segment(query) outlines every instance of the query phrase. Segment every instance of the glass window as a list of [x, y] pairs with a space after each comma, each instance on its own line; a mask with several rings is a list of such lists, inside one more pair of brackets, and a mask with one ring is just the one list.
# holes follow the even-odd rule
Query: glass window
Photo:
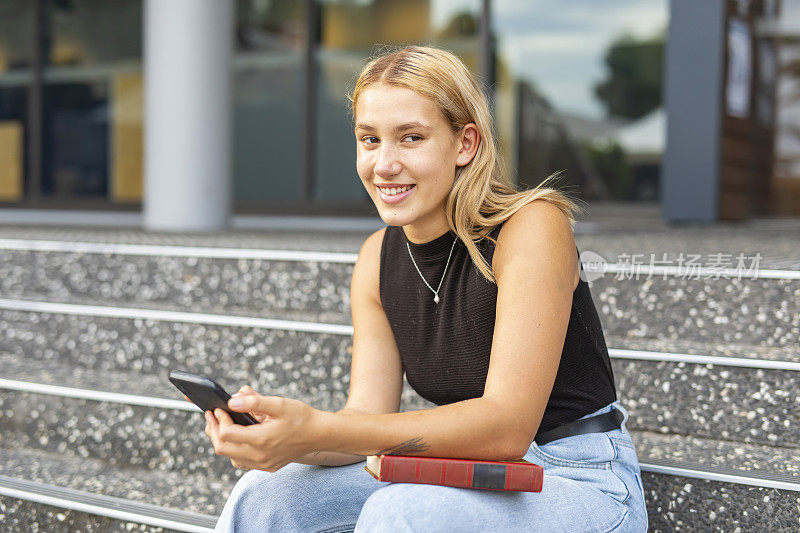
[[234, 197], [238, 206], [246, 211], [250, 206], [273, 205], [288, 201], [290, 205], [304, 203], [303, 159], [306, 155], [303, 126], [303, 99], [305, 79], [304, 54], [307, 39], [305, 2], [290, 0], [238, 0], [237, 7], [236, 47], [234, 89]]
[[44, 3], [46, 21], [44, 45], [43, 96], [43, 143], [42, 196], [66, 199], [97, 198], [122, 202], [140, 202], [142, 193], [142, 139], [143, 91], [141, 61], [142, 39], [142, 0], [119, 0], [112, 2], [97, 0], [49, 0]]
[[34, 16], [32, 3], [26, 0], [7, 0], [0, 3], [0, 203], [21, 201], [27, 180], [25, 160], [27, 151], [26, 133], [27, 127], [27, 91], [31, 78], [31, 66], [33, 58], [33, 40]]
[[774, 128], [774, 167], [770, 190], [770, 214], [800, 216], [800, 126], [800, 49], [800, 0], [785, 0], [779, 4], [775, 2], [767, 2], [765, 11], [760, 16], [763, 39], [758, 42], [757, 61], [761, 82], [758, 93], [757, 108], [760, 119], [765, 126]]
[[600, 4], [591, 0], [575, 0], [554, 9], [551, 2], [520, 0], [496, 0], [492, 2], [491, 22], [496, 41], [495, 69], [497, 85], [495, 95], [497, 125], [503, 154], [523, 184], [535, 185], [552, 172], [566, 170], [561, 184], [577, 188], [578, 195], [584, 199], [657, 200], [659, 166], [665, 143], [665, 115], [661, 96], [663, 51], [668, 19], [667, 0], [607, 0]]
[[360, 69], [377, 48], [377, 43], [390, 46], [410, 44], [435, 44], [456, 53], [473, 72], [477, 72], [479, 55], [478, 28], [481, 1], [411, 0], [327, 0], [321, 4], [321, 41], [318, 57], [316, 186], [313, 200], [327, 204], [371, 206], [370, 201], [358, 177], [355, 167], [355, 144], [350, 106], [347, 96]]

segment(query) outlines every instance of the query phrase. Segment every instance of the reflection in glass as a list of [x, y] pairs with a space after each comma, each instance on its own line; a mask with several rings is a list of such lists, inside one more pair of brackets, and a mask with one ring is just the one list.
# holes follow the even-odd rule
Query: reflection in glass
[[657, 200], [658, 170], [665, 140], [665, 116], [661, 99], [663, 49], [669, 9], [665, 0], [609, 0], [601, 5], [587, 0], [574, 1], [555, 10], [550, 3], [518, 0], [498, 0], [492, 3], [492, 30], [496, 38], [496, 116], [502, 152], [523, 184], [536, 185], [550, 173], [565, 170], [561, 184], [577, 188], [576, 192], [582, 199]]
[[243, 208], [288, 200], [297, 203], [303, 202], [303, 158], [305, 154], [303, 124], [303, 96], [305, 75], [303, 65], [303, 57], [307, 35], [305, 2], [290, 0], [265, 1], [251, 0], [239, 0], [237, 6], [236, 49], [234, 88], [234, 199]]
[[[800, 216], [800, 23], [800, 0], [784, 0], [779, 6], [774, 2], [766, 4], [772, 8], [772, 13], [764, 14], [762, 25], [771, 31], [766, 34], [779, 36], [777, 50], [770, 50], [766, 42], [762, 44], [761, 54], [765, 55], [771, 52], [776, 55], [768, 62], [761, 58], [760, 64], [768, 69], [772, 68], [777, 77], [775, 84], [776, 99], [773, 109], [761, 111], [766, 116], [771, 110], [774, 115], [775, 139], [774, 153], [775, 163], [774, 174], [771, 184], [771, 214], [780, 215]], [[768, 78], [767, 73], [761, 78]]]
[[60, 1], [50, 0], [44, 3], [46, 21], [44, 46], [43, 95], [43, 156], [42, 195], [66, 199], [85, 198], [109, 198], [120, 202], [140, 200], [142, 183], [142, 83], [141, 68], [142, 0], [123, 0], [112, 2], [85, 0]]
[[446, 48], [459, 56], [473, 72], [478, 72], [478, 40], [479, 0], [457, 2], [441, 0], [330, 0], [321, 4], [321, 42], [318, 56], [317, 147], [315, 200], [340, 205], [371, 205], [355, 170], [355, 145], [350, 105], [347, 96], [357, 74], [368, 58], [381, 49], [377, 43], [391, 47], [413, 44], [432, 44]]
[[26, 148], [27, 88], [30, 82], [33, 53], [33, 41], [31, 37], [33, 32], [34, 16], [32, 4], [26, 0], [6, 0], [0, 3], [0, 202], [15, 202], [21, 200], [23, 196], [24, 185], [27, 181]]

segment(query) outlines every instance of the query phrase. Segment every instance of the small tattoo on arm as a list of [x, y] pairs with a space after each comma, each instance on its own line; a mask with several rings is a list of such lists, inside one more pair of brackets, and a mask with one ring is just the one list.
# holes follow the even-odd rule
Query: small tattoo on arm
[[421, 437], [417, 437], [392, 447], [380, 451], [375, 455], [408, 455], [428, 450], [430, 446], [421, 439]]

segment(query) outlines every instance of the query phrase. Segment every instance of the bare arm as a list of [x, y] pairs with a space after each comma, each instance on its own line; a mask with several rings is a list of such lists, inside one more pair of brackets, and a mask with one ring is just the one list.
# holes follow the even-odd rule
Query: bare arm
[[[354, 326], [353, 353], [351, 364], [350, 389], [346, 406], [335, 414], [340, 415], [393, 413], [399, 410], [402, 387], [402, 367], [398, 350], [380, 303], [379, 288], [380, 252], [384, 231], [380, 230], [372, 235], [363, 246], [353, 272], [351, 284], [351, 313]], [[365, 460], [365, 455], [327, 451], [317, 451], [302, 457], [294, 462], [332, 466], [348, 465]], [[375, 308], [380, 308], [380, 313], [375, 313]]]
[[[326, 451], [317, 451], [304, 455], [293, 462], [309, 465], [336, 466], [340, 466], [349, 465], [366, 460], [366, 456], [354, 454]], [[336, 414], [351, 414], [355, 411], [345, 408], [336, 412]]]

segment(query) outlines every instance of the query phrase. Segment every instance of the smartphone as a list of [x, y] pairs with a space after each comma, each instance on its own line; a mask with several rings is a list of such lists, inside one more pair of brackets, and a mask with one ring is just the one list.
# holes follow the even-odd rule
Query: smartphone
[[217, 408], [227, 411], [234, 422], [241, 425], [250, 425], [258, 423], [256, 419], [246, 413], [232, 412], [227, 405], [230, 395], [216, 382], [204, 376], [177, 370], [172, 370], [169, 375], [169, 380], [174, 385], [194, 403], [204, 411], [212, 411]]

